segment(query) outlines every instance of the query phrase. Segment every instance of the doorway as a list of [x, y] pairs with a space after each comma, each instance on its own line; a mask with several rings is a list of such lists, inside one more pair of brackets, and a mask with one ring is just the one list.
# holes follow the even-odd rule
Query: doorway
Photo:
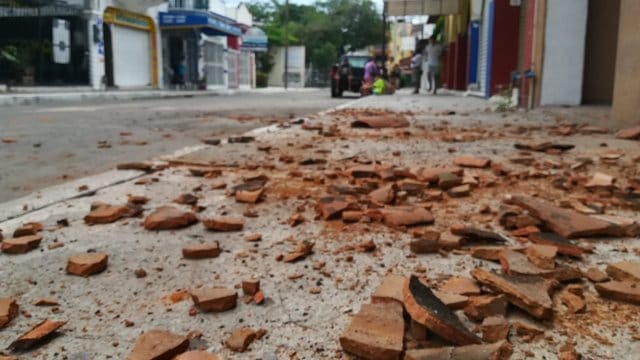
[[114, 78], [113, 55], [112, 40], [111, 25], [104, 23], [103, 26], [104, 55], [105, 61], [105, 77], [104, 84], [108, 87], [114, 87]]
[[613, 94], [616, 58], [620, 5], [620, 0], [589, 0], [588, 8], [586, 42], [585, 47], [582, 104], [612, 104]]

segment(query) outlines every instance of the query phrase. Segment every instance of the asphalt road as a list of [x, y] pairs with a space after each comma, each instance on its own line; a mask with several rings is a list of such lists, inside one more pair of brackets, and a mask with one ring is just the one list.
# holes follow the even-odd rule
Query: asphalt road
[[[0, 143], [0, 203], [21, 197], [42, 188], [108, 170], [120, 162], [141, 161], [160, 155], [169, 154], [185, 147], [199, 144], [202, 137], [221, 137], [236, 134], [292, 117], [313, 113], [336, 106], [353, 99], [331, 99], [327, 89], [312, 90], [269, 93], [261, 92], [221, 96], [141, 100], [121, 102], [102, 102], [70, 104], [55, 106], [21, 106], [0, 108], [0, 138], [16, 138], [16, 143]], [[99, 141], [105, 141], [112, 147], [98, 148]]]

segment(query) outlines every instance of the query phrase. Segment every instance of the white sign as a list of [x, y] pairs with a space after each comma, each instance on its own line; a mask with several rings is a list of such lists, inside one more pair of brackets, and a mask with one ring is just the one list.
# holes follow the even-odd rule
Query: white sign
[[70, 60], [70, 22], [66, 20], [60, 19], [53, 19], [52, 35], [53, 41], [52, 45], [53, 47], [53, 59], [54, 63], [61, 64], [69, 64]]
[[415, 50], [416, 44], [416, 40], [414, 36], [406, 36], [401, 38], [401, 50], [404, 51], [411, 51]]

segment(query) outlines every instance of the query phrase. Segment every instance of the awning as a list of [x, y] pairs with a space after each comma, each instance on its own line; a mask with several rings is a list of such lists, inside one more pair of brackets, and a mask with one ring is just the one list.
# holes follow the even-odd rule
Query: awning
[[269, 49], [267, 48], [268, 42], [268, 38], [262, 29], [255, 27], [251, 27], [243, 34], [242, 39], [241, 49], [244, 50], [256, 52], [265, 52]]
[[460, 1], [470, 1], [468, 0], [384, 0], [384, 8], [387, 16], [403, 16], [426, 15], [432, 16], [439, 15], [458, 14], [460, 7]]
[[239, 26], [232, 19], [207, 11], [185, 10], [171, 10], [168, 12], [159, 12], [160, 22], [160, 29], [174, 29], [199, 28], [204, 34], [212, 36], [222, 35], [241, 36], [242, 32]]

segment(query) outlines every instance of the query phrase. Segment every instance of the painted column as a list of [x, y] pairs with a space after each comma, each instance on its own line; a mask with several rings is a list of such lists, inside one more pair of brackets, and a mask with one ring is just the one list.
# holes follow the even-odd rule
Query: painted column
[[622, 0], [620, 6], [620, 15], [614, 89], [613, 100], [612, 113], [611, 117], [616, 127], [635, 126], [640, 125], [640, 80], [640, 35], [640, 23], [638, 19], [640, 15], [640, 1], [636, 0]]

